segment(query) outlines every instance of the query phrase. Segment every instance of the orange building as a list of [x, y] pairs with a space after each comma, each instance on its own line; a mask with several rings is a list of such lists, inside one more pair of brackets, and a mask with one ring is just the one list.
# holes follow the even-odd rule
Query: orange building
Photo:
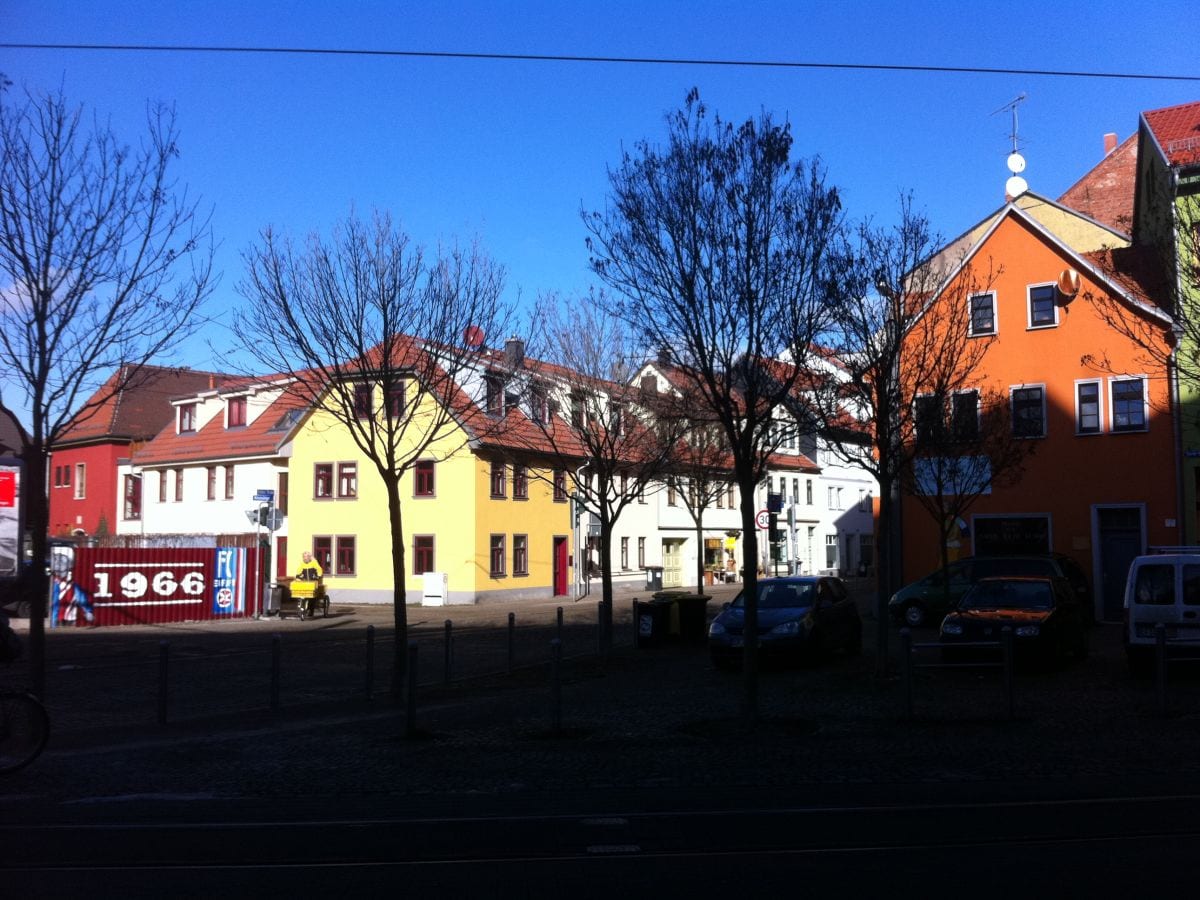
[[[1180, 544], [1176, 434], [1168, 373], [1128, 337], [1122, 337], [1106, 321], [1103, 306], [1115, 303], [1142, 323], [1151, 340], [1169, 341], [1171, 322], [1136, 273], [1142, 261], [1124, 233], [1055, 202], [1027, 191], [948, 246], [933, 260], [950, 274], [925, 314], [943, 321], [968, 321], [967, 340], [989, 342], [986, 353], [962, 387], [1008, 398], [1004, 427], [1021, 440], [1037, 443], [1012, 482], [993, 485], [960, 518], [956, 536], [960, 554], [1059, 552], [1072, 556], [1091, 577], [1098, 619], [1120, 618], [1124, 580], [1131, 559], [1151, 545]], [[909, 581], [935, 570], [939, 563], [939, 530], [932, 514], [910, 493], [902, 502], [904, 579]], [[986, 289], [962, 290], [961, 281], [973, 267], [994, 273]]]

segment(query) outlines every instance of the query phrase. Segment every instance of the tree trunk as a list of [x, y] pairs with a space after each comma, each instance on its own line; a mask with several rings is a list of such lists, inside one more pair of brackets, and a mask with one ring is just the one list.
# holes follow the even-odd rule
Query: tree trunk
[[697, 583], [696, 592], [698, 596], [704, 593], [704, 576], [705, 568], [704, 559], [705, 551], [703, 539], [703, 525], [702, 527], [703, 516], [702, 511], [698, 511], [695, 517], [697, 545]]
[[404, 704], [406, 680], [408, 675], [408, 657], [406, 593], [405, 548], [398, 478], [387, 478], [387, 490], [392, 552], [394, 624], [394, 654], [391, 681], [391, 698], [394, 705]]
[[603, 499], [600, 504], [600, 559], [601, 581], [601, 637], [604, 657], [606, 658], [613, 644], [613, 587], [611, 565], [611, 539], [613, 524], [609, 504]]
[[[31, 602], [28, 643], [31, 691], [39, 698], [45, 700], [46, 677], [45, 632], [50, 579], [47, 570], [49, 520], [48, 497], [45, 484], [48, 460], [44, 445], [35, 442], [24, 456], [25, 466], [20, 492], [24, 498], [26, 514], [25, 528], [30, 532], [32, 556]], [[23, 536], [17, 536], [19, 555], [23, 548]], [[18, 555], [18, 566], [23, 563]]]
[[882, 477], [879, 481], [880, 493], [879, 538], [877, 550], [877, 581], [876, 614], [877, 623], [876, 676], [880, 678], [886, 677], [889, 669], [888, 660], [889, 632], [890, 621], [889, 602], [892, 591], [893, 574], [895, 563], [893, 551], [894, 502], [892, 481]]
[[757, 582], [758, 548], [754, 484], [739, 483], [741, 498], [740, 506], [744, 538], [743, 547], [744, 646], [743, 651], [743, 694], [741, 710], [741, 719], [746, 730], [751, 732], [757, 723], [758, 715], [758, 609]]

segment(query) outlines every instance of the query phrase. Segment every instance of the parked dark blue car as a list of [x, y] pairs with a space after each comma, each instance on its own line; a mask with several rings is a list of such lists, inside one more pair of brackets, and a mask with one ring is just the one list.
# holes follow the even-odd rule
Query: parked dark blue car
[[[760, 656], [764, 661], [799, 662], [816, 660], [839, 650], [852, 654], [860, 653], [862, 644], [862, 625], [858, 610], [844, 583], [836, 577], [811, 576], [762, 579], [758, 581], [758, 635]], [[712, 621], [709, 630], [709, 646], [714, 664], [719, 668], [729, 668], [741, 664], [744, 644], [745, 595], [743, 591]]]

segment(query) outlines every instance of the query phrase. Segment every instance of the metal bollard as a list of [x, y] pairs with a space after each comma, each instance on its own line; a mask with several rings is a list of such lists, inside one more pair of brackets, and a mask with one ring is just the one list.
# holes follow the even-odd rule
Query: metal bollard
[[558, 606], [556, 614], [556, 639], [561, 642], [563, 639], [564, 613], [563, 606]]
[[444, 660], [443, 683], [449, 685], [452, 679], [453, 634], [452, 620], [446, 619], [444, 625]]
[[598, 636], [598, 654], [603, 658], [606, 652], [604, 606], [603, 601], [599, 601], [597, 605], [598, 616], [597, 620], [598, 624], [597, 632]]
[[374, 651], [375, 629], [373, 625], [368, 625], [366, 634], [365, 684], [364, 689], [365, 697], [368, 702], [373, 699], [374, 673]]
[[509, 611], [507, 619], [507, 673], [510, 677], [514, 671], [515, 643], [515, 614]]
[[158, 693], [157, 722], [161, 726], [166, 726], [168, 719], [168, 692], [169, 680], [168, 676], [169, 642], [164, 639], [159, 642], [159, 670]]
[[1015, 716], [1014, 693], [1014, 654], [1013, 631], [1011, 626], [1004, 626], [1001, 630], [1001, 643], [1003, 662], [1003, 688], [1007, 709], [1007, 716], [1011, 721]]
[[414, 639], [408, 643], [408, 660], [407, 675], [405, 687], [406, 695], [406, 734], [409, 738], [416, 736], [416, 685], [417, 679], [418, 645]]
[[912, 719], [914, 715], [913, 707], [912, 660], [912, 639], [911, 630], [907, 627], [900, 629], [900, 642], [905, 715], [905, 719]]
[[280, 683], [281, 661], [281, 637], [279, 633], [272, 635], [270, 695], [270, 708], [273, 712], [280, 708]]
[[562, 703], [561, 694], [561, 676], [560, 672], [561, 654], [561, 641], [556, 638], [551, 640], [551, 728], [554, 733], [560, 732], [562, 719], [561, 708]]
[[1167, 677], [1166, 646], [1166, 629], [1164, 623], [1155, 623], [1154, 629], [1155, 633], [1155, 676], [1159, 715], [1166, 715], [1167, 709], [1166, 687]]

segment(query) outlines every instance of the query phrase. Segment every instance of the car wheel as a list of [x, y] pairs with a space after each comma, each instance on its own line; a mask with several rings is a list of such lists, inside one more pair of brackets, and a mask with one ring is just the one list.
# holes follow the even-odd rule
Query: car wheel
[[18, 602], [16, 609], [16, 616], [19, 618], [31, 619], [32, 609], [32, 605], [30, 600], [22, 600]]
[[904, 608], [903, 615], [903, 619], [905, 624], [910, 627], [917, 627], [925, 623], [926, 615], [924, 608], [919, 603], [911, 603]]

